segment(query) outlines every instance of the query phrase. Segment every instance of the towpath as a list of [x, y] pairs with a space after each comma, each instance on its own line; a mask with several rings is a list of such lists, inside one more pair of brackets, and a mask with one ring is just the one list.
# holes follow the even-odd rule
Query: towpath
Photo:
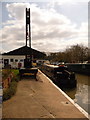
[[3, 118], [82, 118], [86, 120], [87, 120], [85, 116], [69, 101], [68, 100], [65, 96], [61, 94], [59, 90], [54, 87], [51, 82], [45, 78], [46, 77], [41, 74], [42, 73], [38, 73], [38, 81], [37, 81], [34, 79], [22, 79], [18, 84], [16, 95], [11, 98], [11, 99], [4, 102], [3, 103], [3, 108], [2, 110], [3, 114]]

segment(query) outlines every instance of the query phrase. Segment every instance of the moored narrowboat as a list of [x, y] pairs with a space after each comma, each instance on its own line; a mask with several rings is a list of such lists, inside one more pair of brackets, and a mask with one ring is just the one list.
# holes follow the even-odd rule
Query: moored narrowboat
[[59, 66], [54, 65], [50, 65], [44, 64], [44, 66], [43, 64], [41, 68], [42, 72], [43, 72], [50, 78], [51, 78], [52, 81], [61, 88], [72, 88], [76, 87], [77, 82], [75, 77], [75, 73], [73, 72], [68, 71], [67, 66], [63, 65]]

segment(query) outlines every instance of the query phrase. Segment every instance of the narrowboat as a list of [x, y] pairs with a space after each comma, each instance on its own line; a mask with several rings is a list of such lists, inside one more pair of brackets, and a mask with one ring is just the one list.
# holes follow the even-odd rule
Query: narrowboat
[[45, 73], [53, 82], [61, 88], [72, 88], [76, 87], [77, 82], [75, 77], [75, 73], [73, 72], [68, 71], [67, 66], [63, 65], [60, 66], [54, 65], [43, 64], [41, 67], [41, 71]]

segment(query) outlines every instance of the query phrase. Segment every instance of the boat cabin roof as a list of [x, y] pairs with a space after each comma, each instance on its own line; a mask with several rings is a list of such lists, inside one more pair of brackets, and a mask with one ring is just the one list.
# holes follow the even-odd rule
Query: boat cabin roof
[[49, 64], [51, 65], [47, 64], [43, 64], [46, 66], [50, 68], [54, 68], [52, 69], [56, 68], [54, 69], [61, 68], [66, 69], [67, 67], [63, 65], [59, 66], [57, 65], [53, 65]]
[[51, 65], [45, 64], [45, 66], [53, 68], [58, 68], [60, 66], [55, 65]]

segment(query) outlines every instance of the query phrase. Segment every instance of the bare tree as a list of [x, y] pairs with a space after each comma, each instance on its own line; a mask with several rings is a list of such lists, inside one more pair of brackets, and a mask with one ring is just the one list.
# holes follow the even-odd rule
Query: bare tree
[[82, 45], [77, 45], [79, 44], [75, 45], [74, 45], [69, 48], [68, 48], [63, 52], [53, 53], [49, 54], [51, 55], [47, 57], [52, 61], [65, 62], [71, 63], [74, 62], [74, 63], [78, 63], [86, 61], [90, 58], [89, 51], [88, 53], [89, 49], [88, 48]]

